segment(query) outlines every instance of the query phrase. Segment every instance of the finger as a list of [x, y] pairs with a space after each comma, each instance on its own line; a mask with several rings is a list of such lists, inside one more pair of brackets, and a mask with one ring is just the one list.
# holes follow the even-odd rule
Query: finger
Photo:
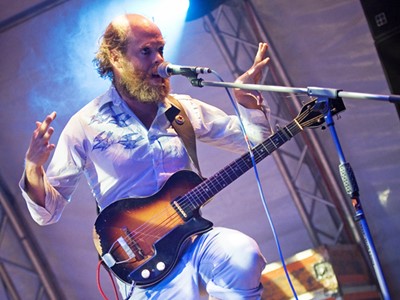
[[257, 70], [258, 69], [262, 69], [269, 63], [270, 59], [268, 56], [267, 58], [265, 58], [261, 61], [255, 66]]
[[268, 50], [269, 46], [267, 43], [261, 43], [261, 46], [262, 50], [264, 53]]
[[255, 59], [254, 64], [256, 64], [264, 59], [265, 57], [266, 52], [268, 48], [268, 44], [264, 43], [259, 43], [258, 48], [258, 50]]
[[260, 43], [259, 48], [260, 59], [258, 60], [260, 61], [264, 60], [264, 59], [268, 57], [266, 57], [266, 53], [268, 49], [268, 44], [264, 43]]
[[56, 112], [52, 112], [50, 115], [46, 116], [45, 120], [41, 123], [39, 128], [38, 129], [38, 135], [42, 137], [44, 136], [49, 128], [50, 125], [54, 120], [56, 116]]
[[269, 47], [267, 43], [260, 43], [260, 49], [263, 54], [265, 54]]
[[270, 58], [268, 57], [259, 62], [254, 66], [253, 67], [253, 72], [251, 72], [253, 79], [254, 82], [259, 82], [260, 79], [262, 75], [266, 65], [267, 65], [270, 60]]
[[45, 134], [44, 133], [43, 138], [44, 142], [48, 142], [49, 141], [51, 137], [54, 132], [54, 128], [53, 127], [49, 127]]
[[254, 65], [255, 65], [260, 61], [262, 60], [262, 45], [263, 44], [259, 43], [258, 48], [254, 61]]
[[47, 150], [50, 152], [54, 150], [55, 148], [55, 144], [50, 144], [47, 146]]

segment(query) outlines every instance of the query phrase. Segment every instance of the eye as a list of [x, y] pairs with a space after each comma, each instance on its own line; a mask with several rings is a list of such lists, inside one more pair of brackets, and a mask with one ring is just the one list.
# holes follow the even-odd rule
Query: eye
[[142, 49], [141, 52], [143, 55], [149, 55], [150, 53], [151, 52], [149, 47], [146, 47]]
[[164, 53], [164, 47], [160, 47], [158, 51], [159, 52], [162, 57]]

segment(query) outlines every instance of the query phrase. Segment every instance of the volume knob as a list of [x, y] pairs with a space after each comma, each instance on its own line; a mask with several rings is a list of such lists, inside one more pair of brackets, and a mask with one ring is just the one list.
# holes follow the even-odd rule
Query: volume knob
[[156, 266], [157, 270], [159, 271], [163, 271], [164, 270], [166, 266], [165, 267], [165, 263], [161, 262], [158, 262]]
[[146, 279], [150, 277], [150, 271], [148, 269], [144, 269], [143, 271], [142, 269], [141, 275], [143, 279]]

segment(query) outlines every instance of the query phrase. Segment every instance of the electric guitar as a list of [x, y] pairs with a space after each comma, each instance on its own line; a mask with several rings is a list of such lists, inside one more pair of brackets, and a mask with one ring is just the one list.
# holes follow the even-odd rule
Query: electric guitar
[[[186, 170], [177, 172], [171, 176], [157, 193], [148, 197], [120, 199], [107, 207], [100, 213], [95, 222], [93, 233], [95, 246], [104, 263], [120, 279], [128, 284], [134, 283], [144, 287], [154, 285], [167, 276], [174, 267], [180, 256], [185, 241], [193, 236], [203, 233], [211, 229], [214, 224], [200, 216], [200, 208], [209, 202], [211, 198], [253, 167], [251, 156], [249, 152], [237, 159], [208, 179], [202, 178], [194, 172]], [[333, 115], [345, 109], [342, 99], [331, 99], [329, 105], [319, 103], [313, 100], [305, 104], [296, 118], [286, 126], [280, 129], [263, 142], [252, 149], [255, 162], [258, 163], [293, 137], [307, 127], [318, 127], [324, 123], [324, 114], [320, 111], [329, 109]]]

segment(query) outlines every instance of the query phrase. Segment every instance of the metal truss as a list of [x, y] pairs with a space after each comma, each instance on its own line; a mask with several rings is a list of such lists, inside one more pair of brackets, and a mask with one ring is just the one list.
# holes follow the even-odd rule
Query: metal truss
[[[10, 299], [14, 300], [25, 299], [48, 300], [61, 300], [66, 299], [58, 283], [47, 262], [42, 250], [39, 247], [28, 227], [23, 216], [19, 210], [17, 200], [7, 188], [7, 185], [0, 176], [0, 299]], [[29, 7], [17, 14], [5, 20], [0, 21], [0, 32], [4, 32], [16, 26], [67, 1], [68, 0], [44, 0]]]
[[[315, 132], [311, 130], [305, 130], [292, 141], [273, 153], [274, 160], [286, 184], [291, 197], [296, 206], [311, 240], [315, 247], [324, 244], [334, 244], [360, 242], [360, 236], [351, 214], [350, 206], [341, 184], [330, 167], [326, 156]], [[270, 45], [269, 52], [271, 63], [268, 71], [264, 76], [262, 84], [291, 87], [290, 81], [282, 65], [278, 56], [274, 51], [273, 42], [269, 38], [258, 18], [254, 6], [250, 0], [227, 1], [217, 9], [203, 17], [205, 29], [211, 34], [225, 59], [228, 66], [235, 77], [241, 74], [247, 70], [247, 66], [252, 65], [254, 55], [260, 41], [265, 41]], [[310, 100], [307, 95], [299, 96], [293, 94], [273, 93], [268, 92], [268, 102], [272, 113], [271, 124], [274, 128], [284, 125], [293, 120], [301, 109], [301, 103]], [[245, 63], [245, 69], [238, 63]]]
[[52, 300], [61, 300], [66, 299], [57, 283], [56, 279], [37, 244], [25, 221], [24, 217], [19, 210], [18, 205], [16, 200], [7, 189], [3, 180], [0, 180], [0, 299], [8, 299], [17, 300], [21, 299]]
[[0, 33], [4, 32], [16, 26], [33, 18], [38, 15], [47, 11], [69, 0], [44, 0], [34, 4], [28, 7], [22, 11], [4, 20], [0, 20]]

